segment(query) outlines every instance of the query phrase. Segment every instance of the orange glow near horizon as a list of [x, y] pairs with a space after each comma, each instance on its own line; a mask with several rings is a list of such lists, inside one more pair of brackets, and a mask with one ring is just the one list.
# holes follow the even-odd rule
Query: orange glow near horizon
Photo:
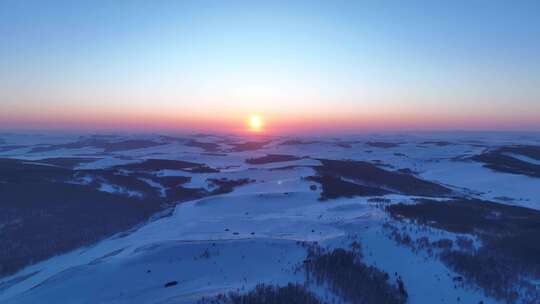
[[516, 124], [516, 117], [511, 115], [502, 115], [498, 113], [489, 113], [480, 118], [474, 115], [464, 115], [460, 113], [449, 113], [442, 115], [436, 113], [414, 112], [410, 111], [398, 113], [393, 112], [341, 111], [312, 108], [310, 112], [304, 112], [290, 110], [286, 112], [269, 108], [264, 110], [264, 117], [261, 113], [239, 108], [224, 108], [218, 115], [202, 112], [183, 112], [173, 108], [165, 109], [133, 109], [122, 111], [96, 109], [85, 109], [85, 113], [72, 109], [52, 110], [46, 112], [16, 111], [9, 109], [0, 114], [0, 129], [26, 129], [103, 130], [142, 131], [171, 131], [192, 130], [205, 132], [246, 133], [271, 135], [276, 134], [298, 133], [353, 132], [405, 130], [445, 130], [460, 129], [483, 130], [491, 129], [526, 130], [538, 128], [538, 121], [533, 113], [520, 115], [520, 122]]

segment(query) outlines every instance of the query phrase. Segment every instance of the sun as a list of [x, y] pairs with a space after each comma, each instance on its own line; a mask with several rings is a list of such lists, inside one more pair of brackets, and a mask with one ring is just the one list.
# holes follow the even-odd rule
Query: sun
[[259, 115], [251, 115], [248, 120], [248, 122], [249, 130], [253, 132], [259, 132], [263, 130], [264, 124], [262, 117]]

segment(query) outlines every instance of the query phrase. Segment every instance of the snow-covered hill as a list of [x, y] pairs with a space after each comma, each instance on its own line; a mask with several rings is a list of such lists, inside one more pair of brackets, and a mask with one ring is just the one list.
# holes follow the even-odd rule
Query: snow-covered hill
[[[27, 249], [37, 256], [0, 278], [0, 303], [196, 303], [203, 298], [231, 292], [247, 293], [260, 283], [282, 286], [292, 283], [303, 285], [323, 302], [354, 302], [354, 296], [331, 272], [316, 272], [322, 279], [317, 282], [308, 279], [311, 271], [305, 265], [316, 259], [309, 251], [331, 252], [338, 248], [360, 253], [356, 262], [388, 274], [384, 284], [396, 289], [403, 283], [409, 303], [475, 303], [534, 302], [540, 294], [538, 260], [528, 255], [514, 255], [515, 246], [530, 246], [516, 251], [539, 251], [539, 246], [516, 242], [539, 232], [540, 186], [537, 152], [540, 136], [507, 134], [420, 134], [350, 136], [341, 138], [293, 138], [285, 137], [245, 138], [230, 135], [132, 136], [38, 137], [4, 134], [0, 150], [4, 171], [0, 171], [0, 197], [10, 197], [10, 204], [0, 203], [5, 212], [0, 218], [0, 246], [28, 246], [18, 236], [35, 219], [43, 220], [43, 214], [35, 215], [33, 210], [46, 213], [57, 205], [45, 198], [31, 198], [51, 205], [32, 205], [25, 212], [19, 209], [12, 185], [26, 185], [30, 188], [43, 182], [28, 181], [32, 177], [50, 181], [54, 169], [54, 184], [75, 185], [100, 199], [104, 192], [112, 205], [119, 199], [134, 203], [123, 209], [102, 208], [100, 212], [111, 212], [104, 221], [80, 221], [88, 227], [68, 226], [82, 237], [90, 233], [96, 237], [87, 241], [43, 251], [49, 242]], [[407, 209], [389, 210], [388, 206], [451, 202], [448, 208], [463, 208], [462, 200], [484, 207], [481, 213], [468, 212], [478, 226], [463, 226], [458, 217], [448, 216], [448, 224], [430, 220], [437, 207], [424, 217]], [[497, 273], [464, 267], [449, 258], [460, 254], [469, 259], [467, 263], [485, 263], [474, 254], [488, 249], [495, 253], [490, 267], [511, 261], [511, 265]], [[42, 225], [32, 232], [53, 240], [63, 231]], [[126, 219], [128, 212], [134, 221], [102, 231], [93, 226]], [[83, 209], [64, 206], [62, 214], [51, 212], [48, 216], [77, 217]], [[0, 264], [9, 263], [17, 258], [6, 248], [0, 258]], [[513, 214], [522, 214], [522, 222], [532, 223], [525, 228], [512, 222]], [[514, 271], [519, 280], [507, 282], [497, 277]], [[494, 226], [504, 225], [508, 235], [492, 234]], [[493, 287], [484, 282], [483, 274], [495, 276]], [[516, 290], [515, 294], [493, 291], [498, 288]], [[514, 248], [491, 244], [502, 240]], [[498, 150], [511, 160], [494, 155]], [[506, 149], [520, 144], [510, 155]], [[88, 217], [100, 217], [99, 213], [88, 213]], [[354, 172], [346, 172], [344, 168], [356, 168]], [[488, 154], [489, 159], [476, 157]]]

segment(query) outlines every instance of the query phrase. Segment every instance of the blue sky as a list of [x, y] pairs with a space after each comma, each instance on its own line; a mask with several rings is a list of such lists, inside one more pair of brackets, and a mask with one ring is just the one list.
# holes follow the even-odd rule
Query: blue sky
[[258, 113], [277, 129], [300, 128], [315, 125], [334, 128], [507, 129], [540, 129], [540, 1], [15, 1], [0, 1], [0, 104], [4, 110], [0, 115], [0, 128], [27, 126], [46, 127], [67, 127], [126, 126], [156, 128], [199, 127], [238, 127], [250, 113]]

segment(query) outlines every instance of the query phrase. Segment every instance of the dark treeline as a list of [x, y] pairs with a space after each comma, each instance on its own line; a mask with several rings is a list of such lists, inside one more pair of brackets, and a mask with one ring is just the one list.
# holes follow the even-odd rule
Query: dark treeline
[[322, 184], [322, 191], [320, 196], [320, 200], [325, 200], [338, 198], [342, 197], [351, 198], [355, 196], [379, 196], [392, 193], [391, 192], [381, 189], [374, 187], [365, 186], [343, 180], [342, 178], [330, 175], [321, 175], [319, 176], [312, 176], [306, 177], [306, 180], [316, 182]]
[[318, 304], [322, 303], [316, 298], [314, 294], [301, 285], [289, 283], [288, 285], [283, 287], [261, 284], [257, 285], [252, 291], [242, 294], [236, 292], [232, 292], [228, 294], [220, 294], [214, 297], [201, 299], [198, 303], [201, 304], [282, 304], [286, 303], [291, 304]]
[[201, 299], [198, 304], [280, 304], [284, 303], [297, 304], [311, 304], [328, 303], [317, 296], [311, 291], [312, 287], [325, 289], [329, 288], [333, 296], [330, 297], [332, 303], [373, 304], [402, 304], [407, 302], [408, 296], [403, 280], [398, 276], [395, 283], [390, 283], [390, 275], [372, 266], [368, 266], [362, 262], [362, 253], [361, 244], [355, 241], [351, 245], [351, 250], [341, 249], [326, 250], [315, 244], [300, 242], [300, 245], [308, 248], [308, 254], [305, 260], [297, 269], [305, 272], [306, 280], [304, 285], [290, 283], [283, 287], [271, 285], [260, 284], [254, 289], [246, 293], [234, 292]]
[[540, 165], [518, 159], [511, 156], [508, 154], [516, 154], [531, 158], [536, 160], [540, 160], [540, 146], [532, 146], [520, 145], [518, 146], [505, 146], [494, 149], [472, 157], [471, 159], [478, 162], [484, 163], [484, 166], [495, 171], [508, 173], [525, 175], [536, 178], [540, 177]]
[[115, 169], [120, 169], [136, 171], [154, 172], [156, 171], [168, 169], [171, 170], [179, 170], [194, 173], [216, 173], [220, 171], [216, 169], [211, 168], [204, 164], [196, 163], [185, 161], [176, 160], [160, 159], [147, 159], [142, 162], [134, 163], [123, 165], [116, 166]]
[[252, 151], [261, 149], [265, 146], [271, 142], [272, 141], [251, 141], [247, 142], [240, 142], [242, 143], [234, 142], [228, 142], [229, 146], [230, 145], [234, 147], [228, 151], [233, 152], [239, 152]]
[[277, 162], [282, 162], [293, 161], [303, 159], [300, 157], [292, 155], [280, 154], [269, 154], [267, 155], [262, 157], [246, 159], [246, 163], [255, 165], [272, 163]]
[[387, 142], [368, 142], [365, 144], [372, 147], [381, 148], [385, 148], [385, 149], [397, 147], [401, 144], [397, 143]]
[[215, 178], [208, 178], [207, 182], [217, 187], [218, 188], [214, 190], [210, 193], [215, 194], [221, 194], [228, 193], [233, 191], [235, 187], [237, 187], [251, 183], [255, 182], [255, 180], [247, 178], [234, 179], [222, 178], [219, 179]]
[[540, 146], [526, 145], [512, 145], [510, 146], [504, 146], [497, 149], [497, 151], [505, 153], [510, 153], [519, 154], [533, 159], [540, 160]]
[[[310, 179], [319, 183], [323, 186], [323, 192], [320, 199], [341, 197], [362, 196], [376, 196], [391, 193], [398, 193], [407, 195], [430, 196], [448, 196], [452, 194], [451, 190], [438, 184], [428, 181], [420, 179], [412, 175], [399, 172], [390, 171], [382, 169], [371, 163], [362, 161], [342, 160], [335, 160], [319, 159], [322, 165], [312, 167], [317, 171], [317, 176], [310, 177]], [[347, 181], [351, 179], [355, 183]]]
[[103, 149], [104, 154], [105, 153], [124, 151], [153, 147], [162, 145], [165, 143], [149, 140], [136, 139], [117, 141], [111, 141], [108, 139], [98, 136], [92, 136], [88, 137], [83, 137], [74, 142], [62, 144], [48, 145], [36, 147], [31, 150], [30, 153], [39, 153], [63, 149], [71, 149], [92, 148]]
[[[73, 165], [88, 159], [63, 159], [45, 159], [44, 164], [13, 159], [0, 159], [0, 224], [2, 235], [0, 239], [0, 276], [9, 275], [28, 265], [83, 246], [92, 244], [104, 238], [127, 230], [176, 203], [229, 191], [246, 181], [219, 180], [217, 191], [181, 187], [189, 181], [190, 177], [160, 176], [154, 173], [162, 169], [176, 169], [180, 168], [197, 172], [217, 171], [205, 165], [180, 161], [152, 160], [105, 169], [95, 169], [91, 170], [73, 169]], [[165, 191], [145, 181], [147, 179], [160, 184]], [[113, 193], [103, 192], [103, 185], [108, 185], [107, 191], [113, 190]]]
[[354, 250], [336, 249], [329, 251], [324, 250], [317, 246], [310, 247], [308, 256], [304, 263], [308, 283], [314, 282], [319, 285], [325, 284], [329, 286], [332, 292], [339, 296], [347, 303], [370, 304], [374, 303], [389, 304], [399, 304], [407, 302], [408, 295], [405, 288], [404, 283], [399, 276], [395, 284], [390, 283], [390, 276], [386, 273], [372, 266], [368, 266], [362, 262], [361, 246], [355, 242]]
[[[540, 243], [537, 238], [540, 233], [540, 211], [517, 206], [511, 206], [492, 202], [468, 199], [442, 202], [427, 200], [422, 200], [413, 205], [407, 204], [398, 204], [389, 206], [385, 209], [396, 219], [408, 219], [420, 227], [431, 227], [455, 233], [469, 234], [481, 240], [479, 248], [475, 248], [471, 240], [462, 237], [457, 239], [454, 247], [448, 240], [438, 243], [432, 243], [428, 250], [439, 249], [438, 256], [448, 267], [463, 276], [468, 283], [481, 287], [487, 295], [509, 303], [537, 303], [540, 298], [540, 287], [531, 280], [540, 280]], [[405, 245], [419, 243], [411, 240], [410, 236], [402, 234], [398, 240]]]

